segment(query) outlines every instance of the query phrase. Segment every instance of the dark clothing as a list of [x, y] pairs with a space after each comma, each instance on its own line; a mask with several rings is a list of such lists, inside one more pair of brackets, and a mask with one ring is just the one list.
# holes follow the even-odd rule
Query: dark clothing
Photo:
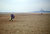
[[12, 13], [11, 15], [11, 19], [14, 19], [15, 17]]
[[10, 21], [13, 21], [14, 17], [15, 18], [14, 14], [11, 14], [11, 18]]
[[14, 14], [11, 14], [11, 20], [9, 21], [13, 21], [14, 17], [15, 18]]

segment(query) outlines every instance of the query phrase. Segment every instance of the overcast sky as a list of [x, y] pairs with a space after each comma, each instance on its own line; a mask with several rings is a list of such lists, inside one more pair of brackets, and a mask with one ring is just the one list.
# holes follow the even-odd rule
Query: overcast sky
[[5, 13], [7, 11], [14, 12], [12, 11], [17, 12], [24, 12], [35, 11], [39, 11], [42, 7], [42, 9], [50, 11], [50, 0], [0, 0], [0, 12], [2, 9]]

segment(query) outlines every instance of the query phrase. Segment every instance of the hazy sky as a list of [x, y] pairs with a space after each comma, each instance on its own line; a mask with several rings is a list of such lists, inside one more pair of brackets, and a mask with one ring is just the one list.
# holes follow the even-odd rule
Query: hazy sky
[[14, 12], [12, 11], [17, 12], [24, 12], [35, 11], [39, 11], [42, 7], [42, 9], [50, 11], [50, 0], [0, 0], [0, 12], [2, 10], [6, 12], [7, 11]]

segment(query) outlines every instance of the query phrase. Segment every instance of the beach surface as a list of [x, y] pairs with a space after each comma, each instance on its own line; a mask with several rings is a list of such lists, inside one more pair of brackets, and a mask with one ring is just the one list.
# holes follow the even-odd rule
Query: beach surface
[[0, 34], [50, 34], [50, 14], [41, 14], [43, 15], [39, 14], [15, 14], [15, 18], [14, 21], [9, 21], [10, 17], [10, 14], [0, 14]]

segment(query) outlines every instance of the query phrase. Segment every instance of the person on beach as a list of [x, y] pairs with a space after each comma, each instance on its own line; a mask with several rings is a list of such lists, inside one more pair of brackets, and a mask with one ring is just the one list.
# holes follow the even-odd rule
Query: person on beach
[[14, 14], [11, 14], [10, 22], [11, 20], [12, 22], [15, 17]]

